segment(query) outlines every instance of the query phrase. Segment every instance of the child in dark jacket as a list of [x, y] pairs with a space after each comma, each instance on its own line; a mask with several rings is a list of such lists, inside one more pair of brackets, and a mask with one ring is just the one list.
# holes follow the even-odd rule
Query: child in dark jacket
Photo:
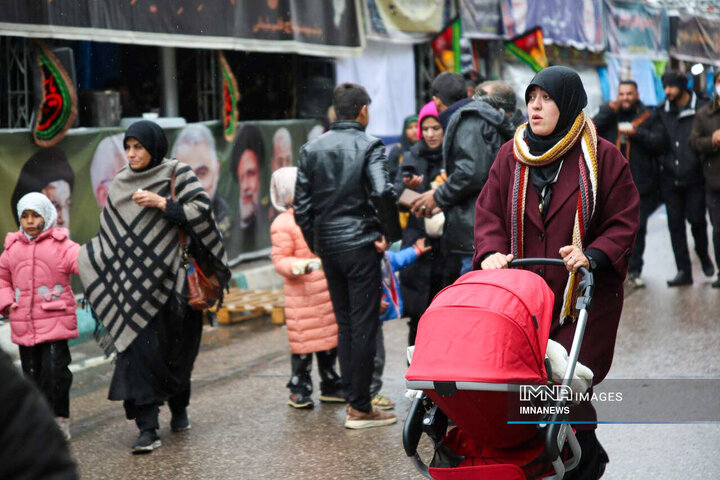
[[401, 292], [397, 277], [397, 272], [410, 265], [426, 252], [430, 251], [432, 247], [425, 245], [425, 238], [420, 238], [411, 246], [396, 252], [387, 250], [388, 246], [385, 241], [386, 250], [381, 263], [382, 275], [382, 296], [380, 310], [380, 323], [376, 339], [376, 353], [374, 359], [374, 369], [370, 389], [372, 403], [375, 408], [383, 410], [394, 409], [395, 403], [380, 392], [382, 385], [382, 376], [384, 369], [385, 360], [384, 337], [382, 331], [382, 325], [384, 321], [402, 317], [403, 311], [403, 304]]

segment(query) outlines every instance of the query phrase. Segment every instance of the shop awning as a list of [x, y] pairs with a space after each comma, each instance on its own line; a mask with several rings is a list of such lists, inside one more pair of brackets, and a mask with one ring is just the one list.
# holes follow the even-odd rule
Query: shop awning
[[322, 56], [349, 56], [361, 54], [364, 43], [358, 0], [307, 1], [295, 0], [62, 0], [47, 1], [4, 0], [0, 14], [0, 35], [48, 38], [192, 48], [238, 50], [303, 54]]

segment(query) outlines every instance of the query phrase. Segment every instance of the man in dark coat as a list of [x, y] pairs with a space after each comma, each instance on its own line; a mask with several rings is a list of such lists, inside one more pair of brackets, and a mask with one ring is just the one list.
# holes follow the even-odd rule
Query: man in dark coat
[[70, 456], [68, 447], [50, 409], [38, 390], [24, 378], [5, 352], [0, 351], [0, 404], [3, 408], [0, 412], [0, 478], [7, 480], [40, 480], [44, 479], [63, 480], [74, 480], [78, 478], [75, 464]]
[[672, 287], [692, 284], [693, 280], [686, 234], [686, 219], [690, 224], [695, 243], [695, 250], [701, 261], [703, 271], [708, 278], [714, 274], [714, 267], [708, 253], [707, 223], [705, 217], [705, 200], [703, 172], [698, 154], [688, 144], [696, 111], [705, 104], [696, 94], [687, 89], [687, 77], [681, 72], [667, 72], [662, 78], [665, 89], [666, 99], [658, 108], [648, 121], [648, 130], [654, 153], [660, 155], [661, 181], [662, 196], [666, 204], [669, 230], [678, 273], [674, 278], [667, 281], [668, 286]]
[[[443, 234], [444, 248], [447, 253], [447, 267], [443, 284], [448, 285], [454, 282], [458, 277], [471, 270], [473, 251], [473, 227], [475, 216], [475, 202], [487, 179], [488, 173], [503, 139], [498, 128], [506, 121], [504, 112], [495, 109], [488, 102], [465, 98], [462, 75], [446, 72], [439, 75], [433, 82], [433, 100], [437, 107], [444, 130], [443, 153], [447, 180], [436, 189], [424, 193], [414, 201], [411, 207], [413, 214], [420, 216], [431, 216], [434, 209], [439, 206], [445, 214], [445, 224]], [[446, 102], [454, 102], [448, 107]]]
[[355, 429], [388, 425], [397, 421], [396, 416], [372, 407], [370, 391], [381, 297], [381, 262], [380, 243], [383, 236], [393, 242], [401, 237], [395, 191], [389, 180], [383, 142], [364, 132], [369, 121], [368, 106], [371, 100], [365, 89], [357, 84], [343, 83], [334, 89], [332, 102], [338, 119], [327, 132], [300, 149], [294, 204], [295, 218], [309, 247], [322, 261], [338, 326], [338, 351], [342, 380], [348, 403], [345, 427]]
[[[698, 111], [695, 118], [689, 144], [700, 156], [705, 180], [706, 202], [713, 228], [712, 232], [715, 257], [716, 262], [720, 261], [720, 71], [714, 75], [714, 100]], [[712, 288], [720, 288], [720, 277], [712, 283]]]
[[651, 134], [644, 123], [650, 116], [650, 112], [639, 99], [637, 84], [632, 80], [622, 80], [618, 88], [618, 98], [601, 106], [599, 112], [593, 119], [599, 135], [615, 145], [628, 160], [632, 176], [640, 195], [639, 228], [630, 262], [627, 281], [630, 287], [641, 288], [645, 286], [641, 276], [648, 218], [659, 206], [659, 172], [655, 158], [651, 151]]

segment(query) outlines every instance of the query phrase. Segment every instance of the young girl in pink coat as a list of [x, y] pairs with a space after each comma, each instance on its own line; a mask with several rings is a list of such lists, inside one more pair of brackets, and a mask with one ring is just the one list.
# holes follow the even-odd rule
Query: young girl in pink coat
[[21, 226], [20, 231], [8, 233], [4, 243], [4, 250], [0, 258], [0, 312], [10, 319], [12, 341], [18, 345], [22, 367], [26, 376], [32, 378], [47, 399], [66, 438], [70, 438], [69, 425], [69, 393], [72, 381], [72, 374], [68, 368], [71, 361], [67, 340], [78, 337], [75, 299], [70, 284], [70, 273], [78, 274], [77, 259], [80, 246], [68, 238], [68, 229], [54, 227], [57, 217], [56, 209], [47, 197], [34, 191], [22, 197], [16, 206]]
[[276, 270], [284, 277], [285, 315], [291, 353], [291, 378], [287, 385], [291, 393], [288, 404], [296, 408], [313, 408], [311, 370], [313, 352], [317, 358], [320, 377], [320, 402], [345, 403], [345, 395], [341, 388], [340, 378], [335, 369], [338, 330], [324, 273], [320, 268], [320, 259], [312, 254], [304, 239], [301, 231], [295, 221], [292, 208], [297, 167], [283, 167], [272, 174], [270, 194], [271, 201], [276, 210], [282, 212], [271, 224], [272, 258]]

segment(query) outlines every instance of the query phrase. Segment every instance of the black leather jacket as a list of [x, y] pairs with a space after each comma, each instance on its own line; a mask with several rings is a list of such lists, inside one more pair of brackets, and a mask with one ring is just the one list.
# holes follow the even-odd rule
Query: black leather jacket
[[435, 190], [434, 197], [438, 205], [445, 213], [446, 217], [443, 236], [447, 252], [465, 255], [473, 255], [475, 210], [475, 202], [488, 177], [489, 171], [503, 142], [505, 115], [484, 102], [473, 100], [454, 113], [449, 122], [443, 141], [443, 152], [448, 179]]
[[312, 251], [318, 255], [330, 255], [345, 252], [371, 244], [383, 235], [391, 242], [401, 238], [395, 191], [389, 181], [385, 149], [382, 141], [365, 133], [361, 124], [353, 121], [339, 121], [333, 123], [329, 131], [301, 148], [294, 199], [295, 219]]

